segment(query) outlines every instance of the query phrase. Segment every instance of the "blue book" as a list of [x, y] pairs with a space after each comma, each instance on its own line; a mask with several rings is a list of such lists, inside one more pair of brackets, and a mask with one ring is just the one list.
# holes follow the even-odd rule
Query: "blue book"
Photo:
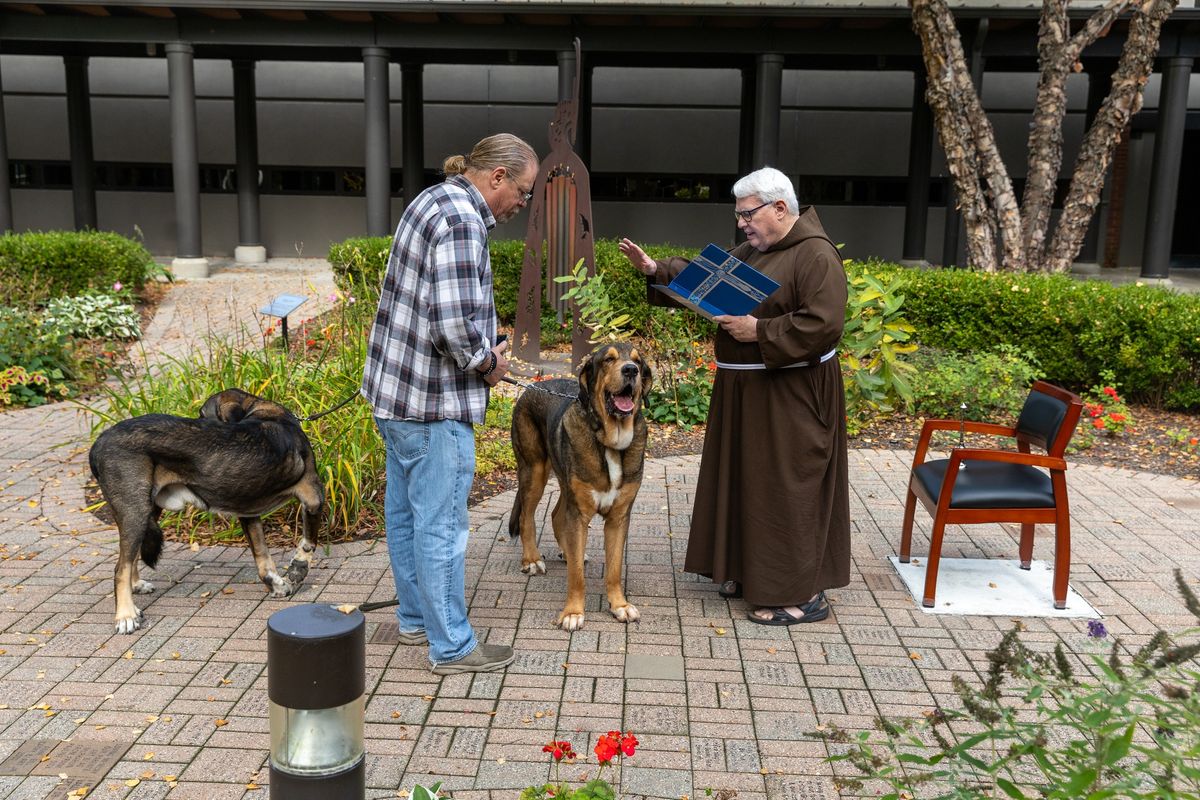
[[709, 319], [721, 315], [740, 316], [748, 314], [779, 287], [778, 283], [714, 244], [709, 244], [667, 285], [654, 285], [655, 289], [662, 291], [683, 305]]

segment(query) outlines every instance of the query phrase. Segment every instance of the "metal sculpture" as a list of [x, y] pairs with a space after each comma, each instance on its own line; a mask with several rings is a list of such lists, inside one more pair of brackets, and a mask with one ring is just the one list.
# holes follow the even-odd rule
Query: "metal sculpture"
[[[589, 176], [587, 169], [573, 148], [576, 138], [581, 67], [580, 42], [577, 37], [574, 41], [576, 71], [572, 98], [557, 103], [555, 116], [549, 127], [551, 151], [541, 164], [534, 187], [524, 252], [517, 307], [513, 353], [518, 360], [536, 363], [540, 362], [540, 335], [542, 295], [542, 275], [546, 276], [547, 298], [563, 321], [563, 285], [553, 278], [570, 274], [579, 259], [583, 259], [588, 277], [595, 273], [594, 245]], [[570, 307], [572, 322], [572, 368], [580, 365], [590, 350], [590, 330], [579, 321], [577, 305], [572, 300]], [[546, 254], [544, 271], [542, 264], [543, 244]]]

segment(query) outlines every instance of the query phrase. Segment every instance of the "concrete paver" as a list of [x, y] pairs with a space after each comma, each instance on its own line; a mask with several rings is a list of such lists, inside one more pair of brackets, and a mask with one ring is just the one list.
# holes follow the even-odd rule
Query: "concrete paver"
[[[565, 591], [565, 573], [544, 514], [541, 534], [550, 572], [534, 579], [519, 572], [519, 547], [506, 536], [511, 492], [472, 507], [467, 583], [471, 617], [481, 640], [515, 645], [518, 657], [503, 674], [432, 676], [424, 648], [369, 641], [377, 629], [395, 620], [390, 608], [368, 613], [366, 738], [368, 798], [394, 797], [417, 781], [440, 781], [460, 799], [513, 798], [522, 787], [552, 776], [541, 748], [549, 739], [567, 739], [584, 755], [608, 729], [633, 730], [642, 744], [621, 775], [626, 795], [658, 798], [701, 797], [706, 789], [735, 789], [739, 798], [837, 798], [826, 744], [806, 737], [820, 723], [865, 730], [878, 713], [912, 715], [954, 698], [951, 675], [982, 675], [986, 652], [1012, 623], [1007, 617], [928, 616], [918, 609], [885, 561], [897, 545], [910, 452], [857, 450], [849, 454], [854, 528], [852, 583], [829, 594], [835, 612], [828, 622], [769, 629], [745, 621], [743, 600], [722, 601], [710, 583], [682, 571], [698, 455], [649, 460], [627, 547], [627, 592], [644, 614], [638, 625], [618, 624], [603, 608], [601, 526], [590, 531], [586, 628], [571, 635], [552, 627]], [[141, 598], [148, 624], [129, 637], [112, 634], [115, 531], [83, 511], [88, 423], [68, 405], [4, 413], [0, 440], [0, 761], [29, 739], [122, 741], [131, 746], [89, 797], [174, 800], [266, 797], [269, 740], [265, 634], [266, 617], [294, 602], [356, 602], [393, 596], [386, 551], [381, 540], [337, 544], [321, 552], [304, 587], [293, 599], [266, 598], [244, 548], [167, 545], [159, 569], [145, 572], [159, 589]], [[1073, 524], [1072, 586], [1104, 613], [1108, 629], [1138, 647], [1158, 628], [1176, 629], [1192, 621], [1174, 592], [1172, 568], [1200, 577], [1200, 488], [1194, 481], [1080, 464], [1069, 471]], [[314, 315], [331, 286], [322, 265], [295, 261], [251, 269], [218, 269], [212, 279], [175, 286], [151, 328], [150, 364], [184, 356], [207, 329], [227, 333], [255, 323], [253, 310], [280, 291], [311, 294]], [[1018, 535], [1011, 525], [949, 529], [944, 554], [1015, 559]], [[1071, 653], [1087, 652], [1086, 620], [1028, 618], [1026, 641], [1048, 648], [1061, 641]], [[63, 798], [71, 785], [53, 776], [0, 776], [0, 798]], [[914, 551], [927, 547], [929, 517], [918, 511]], [[594, 756], [563, 770], [564, 778], [595, 773]], [[1053, 533], [1039, 528], [1035, 558], [1049, 558]], [[543, 503], [554, 503], [553, 483]]]

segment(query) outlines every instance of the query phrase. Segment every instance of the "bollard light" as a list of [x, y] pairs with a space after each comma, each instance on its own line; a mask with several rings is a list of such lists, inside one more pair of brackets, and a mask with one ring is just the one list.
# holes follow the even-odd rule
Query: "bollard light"
[[347, 613], [326, 604], [307, 604], [279, 610], [268, 619], [268, 691], [270, 703], [270, 796], [275, 800], [362, 800], [365, 796], [364, 710], [365, 702], [365, 616], [356, 608]]

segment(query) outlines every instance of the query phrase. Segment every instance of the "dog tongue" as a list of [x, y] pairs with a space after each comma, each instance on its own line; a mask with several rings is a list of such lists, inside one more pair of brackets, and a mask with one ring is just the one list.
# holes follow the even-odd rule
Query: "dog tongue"
[[613, 404], [616, 409], [624, 413], [627, 413], [632, 411], [634, 407], [634, 403], [631, 397], [617, 395], [613, 395], [612, 400]]

